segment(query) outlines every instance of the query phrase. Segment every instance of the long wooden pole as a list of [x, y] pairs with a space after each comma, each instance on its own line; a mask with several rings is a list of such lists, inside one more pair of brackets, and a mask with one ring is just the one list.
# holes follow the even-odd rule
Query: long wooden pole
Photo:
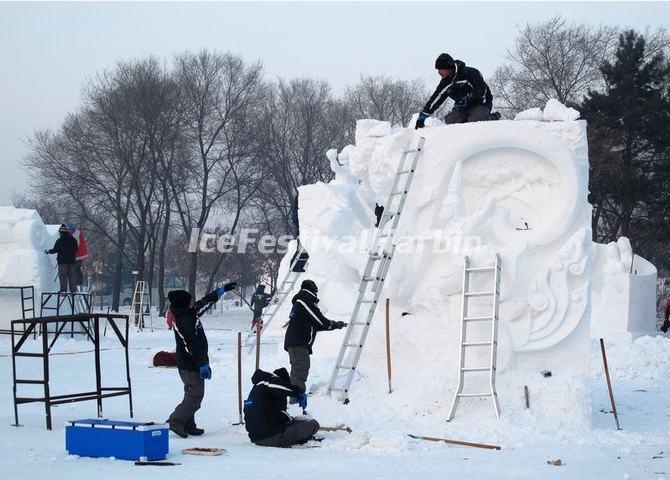
[[613, 393], [609, 371], [608, 366], [605, 348], [604, 342], [603, 338], [600, 338], [600, 343], [604, 367], [612, 409], [613, 415], [615, 419], [617, 430], [622, 430], [620, 426]]
[[242, 395], [242, 336], [242, 332], [238, 331], [237, 334], [237, 352], [238, 374], [238, 424], [240, 425], [244, 423], [243, 420]]
[[424, 436], [409, 434], [407, 435], [412, 438], [417, 439], [435, 442], [443, 442], [449, 444], [487, 449], [501, 450], [501, 447], [496, 445], [491, 445], [479, 443], [470, 442], [454, 440], [447, 439], [436, 437]]
[[389, 394], [392, 393], [392, 366], [391, 359], [390, 336], [390, 299], [386, 297], [385, 307], [386, 305], [386, 342], [387, 364], [387, 370], [388, 384]]
[[255, 364], [256, 370], [258, 370], [260, 366], [260, 351], [261, 333], [261, 329], [260, 324], [256, 324], [256, 360]]

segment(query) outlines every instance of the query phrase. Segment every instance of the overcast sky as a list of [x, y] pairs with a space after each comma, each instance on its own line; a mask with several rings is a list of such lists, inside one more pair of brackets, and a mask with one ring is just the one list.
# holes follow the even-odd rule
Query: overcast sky
[[175, 52], [207, 48], [233, 51], [250, 60], [261, 60], [269, 77], [308, 76], [327, 79], [338, 93], [345, 85], [356, 83], [361, 74], [386, 74], [402, 79], [423, 77], [431, 88], [438, 79], [433, 68], [435, 56], [444, 51], [479, 68], [486, 78], [492, 73], [513, 41], [516, 24], [547, 19], [558, 13], [571, 20], [631, 27], [642, 30], [647, 26], [654, 28], [669, 23], [670, 3], [502, 3], [305, 3], [245, 3], [0, 3], [0, 205], [11, 203], [12, 190], [21, 191], [26, 187], [27, 175], [19, 163], [27, 151], [26, 140], [36, 129], [57, 128], [65, 115], [77, 107], [84, 78], [104, 69], [113, 67], [118, 60], [154, 55], [169, 60]]

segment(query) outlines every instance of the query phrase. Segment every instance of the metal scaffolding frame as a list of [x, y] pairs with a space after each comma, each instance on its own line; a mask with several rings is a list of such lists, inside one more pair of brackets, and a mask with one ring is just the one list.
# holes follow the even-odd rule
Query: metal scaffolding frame
[[[35, 318], [35, 301], [34, 286], [30, 286], [0, 286], [0, 290], [19, 290], [21, 298], [21, 305], [22, 319], [24, 320], [28, 318], [28, 312], [31, 318]], [[11, 334], [11, 330], [0, 330], [0, 334]]]
[[[15, 426], [19, 426], [18, 405], [38, 402], [45, 403], [46, 425], [47, 430], [52, 430], [51, 407], [55, 405], [85, 401], [96, 400], [98, 417], [102, 417], [103, 410], [102, 403], [103, 398], [107, 398], [128, 395], [130, 417], [133, 417], [132, 393], [130, 372], [128, 343], [129, 337], [129, 321], [128, 316], [97, 313], [15, 320], [11, 322], [13, 383]], [[90, 336], [94, 346], [96, 390], [91, 392], [83, 392], [52, 396], [50, 392], [50, 371], [49, 356], [52, 348], [67, 324], [81, 323], [83, 327], [84, 322], [88, 323], [92, 332]], [[100, 350], [100, 322], [103, 318], [111, 326], [121, 344], [124, 348], [127, 386], [123, 387], [106, 387], [102, 385]], [[23, 357], [41, 358], [43, 363], [43, 379], [17, 379], [17, 359]], [[18, 386], [23, 384], [34, 385], [43, 385], [44, 393], [42, 397], [22, 397], [18, 395]], [[41, 352], [30, 352], [22, 351], [23, 346], [33, 332], [39, 329], [41, 333]], [[51, 339], [47, 329], [50, 324], [55, 324], [56, 330]], [[125, 322], [120, 328], [117, 321]]]

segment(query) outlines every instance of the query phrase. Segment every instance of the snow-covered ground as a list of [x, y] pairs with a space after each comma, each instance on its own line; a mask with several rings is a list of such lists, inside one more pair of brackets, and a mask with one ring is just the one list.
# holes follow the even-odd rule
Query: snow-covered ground
[[[236, 330], [249, 328], [250, 311], [234, 310], [206, 318], [213, 374], [197, 421], [208, 433], [202, 438], [170, 438], [170, 460], [183, 464], [175, 467], [137, 467], [127, 461], [68, 457], [64, 449], [64, 427], [67, 420], [95, 416], [95, 401], [53, 407], [54, 431], [45, 431], [43, 405], [37, 404], [19, 406], [21, 428], [13, 428], [10, 341], [5, 335], [0, 338], [0, 458], [3, 478], [81, 479], [156, 478], [180, 478], [187, 477], [257, 479], [270, 478], [439, 478], [639, 478], [650, 479], [670, 478], [670, 404], [670, 338], [645, 336], [628, 346], [607, 346], [622, 431], [615, 431], [598, 347], [594, 342], [591, 375], [593, 423], [592, 429], [557, 418], [550, 420], [533, 413], [547, 397], [533, 398], [541, 382], [552, 382], [542, 377], [528, 379], [531, 410], [519, 409], [524, 395], [504, 393], [504, 375], [499, 378], [503, 419], [496, 422], [488, 404], [473, 409], [465, 403], [451, 424], [444, 421], [451, 399], [440, 384], [440, 376], [456, 376], [439, 365], [424, 365], [422, 358], [440, 358], [429, 352], [435, 345], [401, 347], [409, 342], [399, 318], [394, 318], [394, 347], [400, 352], [394, 359], [394, 391], [390, 396], [384, 387], [386, 381], [385, 360], [376, 347], [365, 351], [361, 372], [369, 378], [358, 384], [347, 407], [319, 391], [310, 397], [308, 411], [324, 425], [347, 423], [354, 433], [326, 433], [326, 439], [318, 449], [274, 449], [252, 446], [243, 427], [231, 425], [237, 420], [236, 362]], [[175, 369], [148, 368], [151, 354], [159, 348], [172, 349], [174, 342], [170, 331], [133, 333], [130, 355], [136, 420], [163, 422], [181, 397], [181, 384]], [[72, 354], [51, 357], [52, 394], [86, 390], [94, 384], [91, 353], [75, 353], [91, 349], [86, 341], [62, 338], [53, 352]], [[117, 342], [108, 335], [103, 342], [103, 382], [108, 385], [124, 384], [123, 354]], [[333, 351], [323, 337], [341, 333], [322, 333], [317, 342], [309, 384], [327, 382], [333, 363]], [[501, 445], [502, 451], [491, 451], [408, 439], [407, 433], [435, 436]], [[277, 338], [263, 342], [261, 366], [269, 370], [288, 363]], [[129, 411], [126, 397], [104, 400], [104, 416], [113, 419], [126, 419]], [[219, 457], [182, 456], [180, 450], [196, 446], [227, 448], [227, 455]], [[25, 379], [41, 375], [40, 361], [24, 357], [19, 372]], [[248, 393], [255, 355], [243, 353], [244, 390]], [[547, 461], [561, 459], [563, 466], [547, 465]], [[383, 328], [381, 320], [372, 327]]]

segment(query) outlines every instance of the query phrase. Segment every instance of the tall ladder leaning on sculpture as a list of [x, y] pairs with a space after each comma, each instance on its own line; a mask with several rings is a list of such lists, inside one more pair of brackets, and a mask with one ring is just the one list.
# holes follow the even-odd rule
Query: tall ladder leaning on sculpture
[[393, 182], [376, 234], [372, 247], [369, 251], [366, 266], [359, 287], [359, 293], [329, 384], [328, 393], [336, 392], [345, 404], [349, 402], [349, 391], [369, 330], [395, 250], [394, 237], [412, 182], [426, 138], [420, 137], [415, 148], [405, 148], [399, 162]]

